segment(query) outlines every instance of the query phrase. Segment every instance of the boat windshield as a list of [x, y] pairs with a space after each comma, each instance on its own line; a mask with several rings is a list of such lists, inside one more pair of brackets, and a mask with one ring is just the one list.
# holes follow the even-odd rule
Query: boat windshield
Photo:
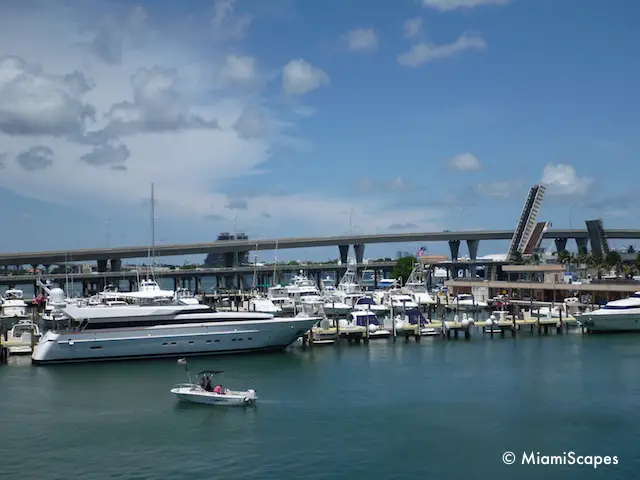
[[369, 325], [370, 324], [380, 325], [380, 322], [375, 314], [371, 313], [373, 314], [361, 315], [352, 315], [355, 317], [356, 323], [359, 326], [366, 326], [368, 321]]
[[426, 287], [422, 284], [408, 284], [407, 287], [412, 291], [418, 293], [423, 293], [427, 292], [427, 291]]
[[376, 305], [376, 303], [372, 298], [368, 297], [362, 297], [358, 299], [356, 303], [358, 305]]
[[17, 337], [20, 336], [25, 333], [31, 333], [33, 329], [34, 328], [30, 325], [22, 325], [18, 324], [13, 327], [13, 335]]
[[4, 294], [4, 299], [7, 300], [18, 300], [23, 299], [23, 292], [19, 290], [6, 290]]
[[304, 291], [299, 293], [300, 296], [303, 297], [315, 296], [319, 296], [317, 292], [315, 291]]

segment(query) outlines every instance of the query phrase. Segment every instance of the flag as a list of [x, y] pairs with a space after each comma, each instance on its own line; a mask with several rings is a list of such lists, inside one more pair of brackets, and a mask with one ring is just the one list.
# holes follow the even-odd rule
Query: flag
[[178, 365], [185, 365], [187, 364], [187, 360], [184, 358], [179, 358], [177, 361]]

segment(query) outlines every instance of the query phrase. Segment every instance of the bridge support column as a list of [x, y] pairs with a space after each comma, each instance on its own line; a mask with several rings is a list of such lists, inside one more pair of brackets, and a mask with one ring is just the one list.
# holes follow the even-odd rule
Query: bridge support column
[[555, 242], [556, 251], [559, 252], [566, 250], [566, 246], [568, 239], [566, 238], [557, 238], [553, 241]]
[[[474, 262], [477, 260], [477, 255], [479, 240], [467, 240], [467, 244], [469, 252], [470, 260]], [[471, 277], [474, 278], [476, 277], [476, 267], [475, 263], [470, 265], [469, 272]]]
[[202, 277], [198, 276], [199, 277], [195, 277], [195, 293], [193, 294], [200, 294], [201, 292], [201, 285]]
[[340, 260], [343, 265], [347, 265], [348, 259], [349, 245], [339, 245], [339, 248]]
[[111, 259], [110, 262], [110, 268], [112, 272], [119, 272], [121, 269], [121, 259]]
[[450, 240], [449, 242], [449, 246], [451, 254], [451, 261], [453, 262], [457, 261], [459, 254], [459, 252], [460, 240]]
[[575, 239], [578, 250], [578, 253], [584, 254], [588, 254], [588, 238], [577, 238]]
[[364, 255], [365, 245], [363, 244], [354, 244], [353, 247], [355, 253], [356, 263], [358, 264], [362, 264]]
[[456, 264], [455, 264], [451, 267], [450, 272], [450, 278], [454, 279], [457, 278], [458, 278], [459, 266]]

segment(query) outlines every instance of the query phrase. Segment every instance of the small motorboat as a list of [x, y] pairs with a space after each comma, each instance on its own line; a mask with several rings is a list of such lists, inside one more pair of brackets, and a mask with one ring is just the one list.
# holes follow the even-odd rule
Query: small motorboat
[[196, 383], [192, 383], [188, 368], [186, 359], [179, 359], [177, 363], [184, 365], [189, 377], [189, 383], [175, 385], [171, 388], [170, 392], [177, 396], [180, 400], [195, 403], [212, 405], [231, 406], [246, 406], [255, 404], [258, 398], [255, 390], [239, 391], [223, 388], [221, 384], [214, 384], [214, 379], [219, 379], [224, 372], [209, 370], [200, 372], [196, 376]]
[[35, 337], [36, 344], [40, 336], [40, 331], [37, 324], [36, 324], [30, 320], [21, 320], [9, 330], [7, 334], [7, 344], [9, 345], [8, 350], [11, 355], [30, 355], [32, 352], [32, 337]]

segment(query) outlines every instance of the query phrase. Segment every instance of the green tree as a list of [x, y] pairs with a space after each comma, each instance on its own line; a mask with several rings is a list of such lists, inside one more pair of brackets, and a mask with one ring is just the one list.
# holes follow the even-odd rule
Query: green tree
[[627, 248], [627, 253], [635, 253], [636, 251], [635, 246], [633, 245], [629, 245]]
[[596, 269], [598, 279], [601, 279], [602, 275], [602, 269], [605, 268], [605, 264], [603, 256], [599, 253], [593, 252], [588, 255], [587, 263], [590, 268]]
[[568, 265], [570, 263], [571, 255], [567, 250], [562, 250], [558, 252], [557, 253], [556, 258], [557, 262], [564, 265]]
[[525, 263], [522, 255], [519, 251], [515, 251], [511, 256], [510, 260], [516, 264], [523, 264]]
[[620, 253], [614, 250], [607, 252], [607, 253], [604, 259], [604, 267], [610, 270], [612, 269], [615, 270], [616, 274], [619, 274], [621, 270], [622, 260]]
[[412, 271], [417, 260], [415, 256], [409, 256], [405, 257], [402, 257], [397, 260], [392, 272], [392, 278], [397, 279], [402, 277], [402, 284], [405, 284]]

